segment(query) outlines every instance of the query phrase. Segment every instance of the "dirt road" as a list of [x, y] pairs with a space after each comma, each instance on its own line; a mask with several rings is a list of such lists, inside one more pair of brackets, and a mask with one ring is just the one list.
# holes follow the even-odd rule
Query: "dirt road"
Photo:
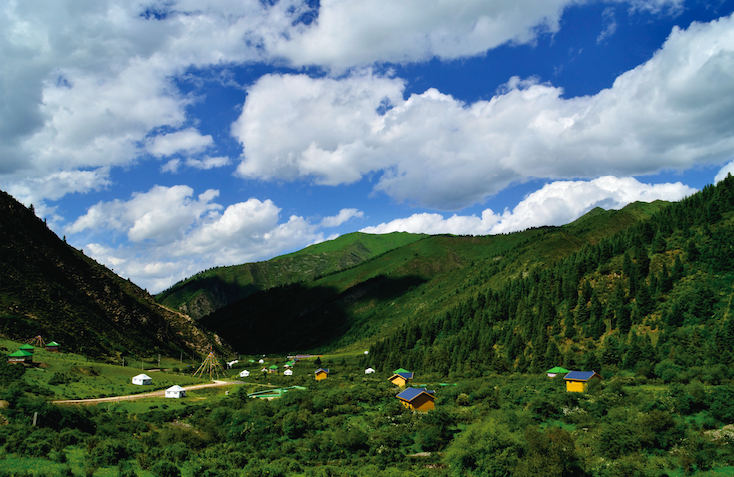
[[[165, 397], [165, 390], [159, 390], [153, 392], [128, 395], [111, 397], [70, 400], [55, 400], [50, 402], [53, 404], [94, 404], [108, 402], [113, 402], [133, 400], [154, 397]], [[215, 380], [211, 383], [187, 386], [183, 387], [186, 391], [212, 387], [216, 387], [236, 385], [241, 385], [246, 383], [238, 381], [223, 381]]]

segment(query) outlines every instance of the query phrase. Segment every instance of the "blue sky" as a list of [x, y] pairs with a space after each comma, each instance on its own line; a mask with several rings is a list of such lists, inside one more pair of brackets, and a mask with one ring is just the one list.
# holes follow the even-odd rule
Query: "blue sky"
[[37, 211], [55, 232], [102, 263], [154, 293], [208, 267], [264, 260], [349, 232], [383, 233], [397, 231], [485, 235], [571, 221], [595, 207], [620, 208], [634, 200], [679, 200], [734, 169], [734, 1], [665, 0], [465, 0], [453, 2], [422, 0], [302, 0], [184, 1], [50, 0], [33, 3], [10, 1], [0, 11], [0, 165], [0, 187]]

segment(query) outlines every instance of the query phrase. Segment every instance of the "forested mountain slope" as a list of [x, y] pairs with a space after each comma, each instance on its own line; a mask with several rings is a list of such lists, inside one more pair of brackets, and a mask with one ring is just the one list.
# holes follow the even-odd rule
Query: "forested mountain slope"
[[712, 384], [730, 375], [734, 345], [734, 320], [731, 313], [734, 276], [734, 178], [730, 177], [658, 212], [654, 216], [595, 243], [590, 243], [552, 264], [500, 283], [492, 279], [502, 273], [503, 261], [481, 263], [473, 272], [475, 277], [456, 282], [455, 290], [461, 296], [444, 312], [417, 317], [370, 347], [369, 364], [384, 370], [399, 365], [418, 371], [477, 373], [510, 371], [537, 372], [558, 365], [570, 368], [613, 372], [624, 367], [641, 375], [671, 381], [695, 378]]
[[400, 327], [423, 322], [445, 313], [469, 297], [473, 298], [478, 286], [500, 290], [508, 280], [525, 276], [533, 270], [544, 267], [563, 257], [646, 218], [665, 207], [667, 202], [637, 203], [618, 211], [594, 210], [574, 223], [561, 227], [548, 227], [504, 235], [476, 237], [468, 236], [431, 236], [398, 248], [346, 270], [310, 281], [279, 287], [256, 293], [221, 309], [202, 319], [202, 324], [228, 338], [235, 349], [244, 353], [253, 353], [328, 350], [340, 348], [365, 349], [376, 340], [395, 335]]
[[380, 235], [373, 235], [356, 232], [342, 236], [334, 240], [313, 245], [297, 252], [275, 258], [268, 261], [223, 267], [216, 267], [199, 273], [174, 285], [155, 297], [158, 302], [188, 314], [196, 319], [258, 291], [289, 284], [312, 280], [320, 276], [347, 269], [394, 249], [427, 237], [422, 234], [395, 233]]
[[53, 339], [63, 344], [63, 348], [102, 358], [115, 359], [129, 353], [146, 356], [161, 353], [178, 356], [180, 351], [205, 351], [212, 345], [218, 346], [217, 339], [202, 332], [191, 318], [157, 304], [148, 293], [68, 245], [51, 231], [33, 212], [4, 192], [0, 191], [0, 332], [12, 339], [25, 340], [40, 334], [48, 340]]

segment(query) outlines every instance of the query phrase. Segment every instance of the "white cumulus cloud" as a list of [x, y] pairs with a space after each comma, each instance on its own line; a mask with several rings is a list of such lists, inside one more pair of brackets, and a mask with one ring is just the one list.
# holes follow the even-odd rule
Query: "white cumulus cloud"
[[[101, 202], [89, 208], [86, 213], [63, 230], [70, 235], [70, 242], [82, 248], [94, 258], [114, 269], [116, 273], [152, 290], [158, 291], [185, 277], [210, 267], [263, 260], [322, 241], [324, 237], [320, 231], [321, 227], [334, 227], [354, 217], [362, 217], [363, 213], [355, 209], [342, 209], [334, 216], [325, 218], [319, 223], [313, 223], [301, 217], [293, 215], [283, 222], [280, 217], [280, 209], [270, 200], [263, 201], [253, 198], [226, 206], [215, 203], [220, 191], [208, 190], [196, 196], [192, 188], [183, 184], [169, 187], [156, 186], [145, 192], [135, 193], [130, 199]], [[106, 238], [108, 234], [123, 235], [128, 239], [118, 246], [106, 244], [98, 238]]]
[[302, 75], [267, 75], [251, 86], [240, 119], [232, 125], [232, 133], [243, 145], [243, 156], [237, 171], [242, 177], [291, 180], [301, 177], [331, 185], [355, 182], [368, 173], [381, 172], [375, 188], [398, 200], [447, 211], [483, 201], [512, 183], [530, 178], [564, 178], [653, 174], [668, 169], [683, 170], [697, 164], [722, 163], [734, 155], [734, 18], [730, 16], [706, 24], [694, 23], [686, 30], [675, 28], [661, 49], [647, 62], [619, 76], [611, 87], [592, 96], [565, 99], [562, 89], [536, 80], [512, 78], [491, 100], [465, 104], [434, 89], [402, 99], [403, 81], [362, 71], [342, 79], [312, 78]]

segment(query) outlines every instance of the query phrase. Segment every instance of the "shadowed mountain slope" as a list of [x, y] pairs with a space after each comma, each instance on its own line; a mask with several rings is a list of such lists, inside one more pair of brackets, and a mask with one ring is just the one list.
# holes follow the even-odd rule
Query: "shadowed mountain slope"
[[367, 260], [426, 237], [420, 234], [397, 233], [374, 235], [356, 232], [342, 236], [334, 240], [313, 245], [299, 251], [263, 262], [249, 263], [225, 267], [216, 267], [199, 273], [174, 285], [156, 296], [156, 300], [160, 303], [188, 314], [197, 319], [229, 304], [244, 298], [253, 293], [275, 287], [312, 280], [318, 277], [353, 267]]
[[121, 278], [108, 269], [67, 244], [47, 228], [46, 224], [29, 209], [4, 192], [0, 191], [0, 332], [12, 339], [24, 340], [40, 334], [48, 340], [57, 340], [66, 349], [114, 360], [131, 353], [140, 356], [149, 356], [158, 353], [178, 356], [179, 351], [193, 350], [200, 353], [217, 344], [218, 339], [201, 331], [190, 317], [157, 304], [149, 294], [131, 282]]
[[376, 340], [389, 336], [401, 327], [441, 313], [466, 297], [467, 289], [479, 282], [491, 287], [502, 287], [507, 281], [519, 278], [622, 230], [664, 208], [667, 202], [636, 203], [618, 211], [595, 210], [571, 224], [561, 227], [544, 227], [511, 234], [479, 237], [442, 235], [425, 237], [344, 270], [309, 281], [258, 292], [218, 310], [202, 319], [201, 324], [227, 337], [234, 348], [243, 353], [262, 353], [290, 351], [324, 351], [336, 349], [365, 349]]

